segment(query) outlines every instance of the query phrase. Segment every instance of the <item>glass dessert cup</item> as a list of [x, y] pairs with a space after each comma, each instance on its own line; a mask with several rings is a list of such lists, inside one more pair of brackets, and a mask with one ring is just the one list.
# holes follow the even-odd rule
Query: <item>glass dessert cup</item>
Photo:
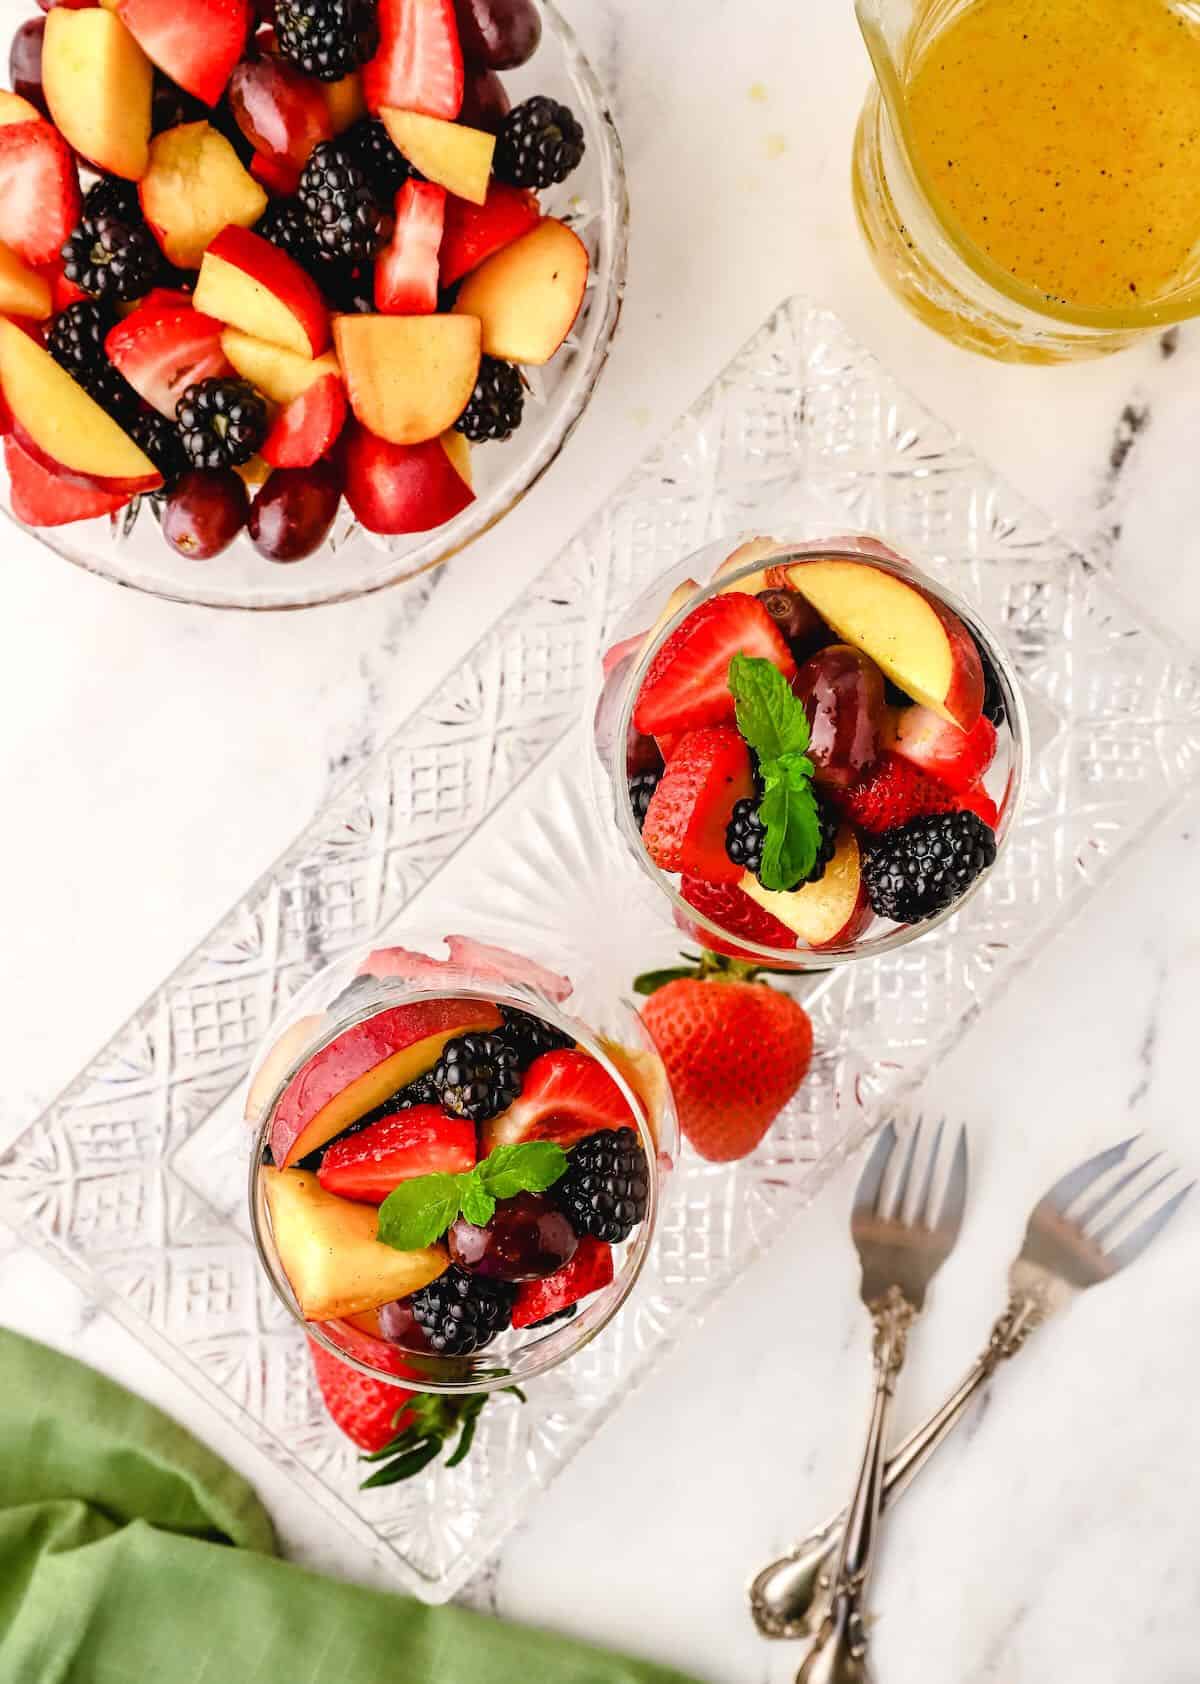
[[[274, 1026], [250, 1081], [245, 1115], [255, 1131], [249, 1178], [250, 1221], [258, 1254], [279, 1299], [312, 1339], [364, 1373], [412, 1390], [448, 1394], [478, 1393], [525, 1382], [567, 1361], [597, 1337], [622, 1307], [637, 1282], [654, 1234], [664, 1181], [679, 1151], [677, 1126], [665, 1071], [634, 1009], [620, 1002], [604, 1008], [602, 1029], [584, 1024], [563, 1009], [571, 985], [543, 967], [505, 950], [448, 936], [449, 957], [442, 961], [408, 947], [356, 952], [318, 974], [295, 998]], [[338, 1313], [305, 1316], [300, 1299], [314, 1290], [297, 1246], [294, 1190], [303, 1178], [301, 1221], [310, 1221], [304, 1202], [312, 1192], [333, 1214], [330, 1255], [347, 1216], [358, 1236], [368, 1219], [373, 1237], [378, 1198], [328, 1197], [314, 1175], [296, 1169], [299, 1155], [328, 1123], [283, 1147], [313, 1108], [354, 1088], [361, 1108], [363, 1085], [351, 1072], [379, 1062], [379, 1051], [399, 1047], [386, 1072], [366, 1076], [374, 1113], [381, 1081], [400, 1088], [414, 1077], [399, 1066], [432, 1068], [450, 1038], [500, 1024], [500, 1009], [527, 1014], [557, 1033], [557, 1049], [544, 1054], [542, 1068], [573, 1046], [602, 1073], [595, 1077], [615, 1114], [588, 1122], [572, 1144], [606, 1127], [634, 1129], [645, 1160], [645, 1211], [625, 1238], [607, 1247], [595, 1238], [581, 1238], [573, 1257], [589, 1282], [572, 1318], [542, 1326], [507, 1327], [469, 1354], [436, 1354], [407, 1313], [394, 1310], [396, 1294], [370, 1283], [357, 1262], [365, 1256], [357, 1239], [353, 1283], [335, 1268], [315, 1290], [339, 1296]], [[390, 1278], [413, 1259], [413, 1289], [438, 1277], [446, 1259], [429, 1266], [416, 1249], [400, 1252], [371, 1238], [365, 1268], [377, 1266], [376, 1244]], [[532, 1317], [534, 1299], [560, 1277], [544, 1262], [541, 1275], [511, 1287]], [[539, 1081], [533, 1060], [525, 1066], [525, 1094], [531, 1094]], [[479, 1125], [481, 1159], [489, 1149], [489, 1122]], [[285, 1205], [278, 1200], [282, 1177], [295, 1177]], [[442, 938], [405, 935], [436, 952]], [[609, 1249], [612, 1267], [593, 1268], [601, 1251]], [[353, 1127], [342, 1121], [336, 1137], [354, 1139]], [[374, 1035], [374, 1051], [356, 1052]], [[388, 1305], [382, 1329], [376, 1312]], [[471, 1123], [449, 1120], [459, 1131]], [[321, 1236], [319, 1225], [301, 1232]], [[498, 1211], [514, 1201], [500, 1197]]]
[[[998, 854], [1011, 832], [1019, 807], [1028, 765], [1028, 725], [1015, 674], [1004, 651], [970, 606], [877, 538], [862, 535], [784, 544], [770, 539], [720, 539], [677, 564], [631, 606], [615, 627], [595, 708], [594, 791], [603, 814], [610, 815], [624, 846], [671, 902], [677, 926], [703, 946], [763, 966], [786, 971], [823, 970], [847, 961], [873, 958], [905, 946], [955, 916], [986, 880], [990, 867], [983, 869], [953, 902], [917, 922], [901, 924], [875, 915], [866, 900], [865, 882], [853, 880], [865, 846], [875, 840], [846, 818], [844, 805], [830, 801], [842, 815], [836, 847], [826, 869], [830, 882], [829, 911], [819, 944], [808, 943], [798, 929], [789, 945], [759, 939], [723, 924], [683, 897], [681, 872], [661, 869], [649, 852], [631, 799], [631, 780], [641, 771], [661, 775], [663, 753], [634, 726], [634, 714], [644, 683], [660, 652], [697, 609], [730, 592], [751, 595], [786, 584], [789, 569], [817, 562], [850, 563], [908, 586], [936, 621], [964, 629], [991, 670], [995, 696], [1004, 712], [980, 792]], [[887, 703], [880, 714], [879, 753], [904, 754], [894, 739], [895, 722], [911, 711]], [[818, 629], [812, 656], [833, 645], [845, 653], [848, 647], [827, 627]], [[857, 777], [866, 777], [880, 762], [867, 756]], [[930, 709], [921, 707], [919, 717], [943, 731]], [[816, 788], [824, 804], [829, 793], [818, 770]], [[847, 828], [854, 832], [854, 854], [844, 843]], [[737, 890], [746, 887], [747, 875], [729, 880]], [[806, 669], [803, 650], [796, 657], [802, 680]], [[862, 643], [847, 655], [861, 659]], [[780, 907], [778, 894], [762, 903]], [[956, 796], [952, 805], [971, 806]], [[810, 750], [816, 756], [817, 732]]]

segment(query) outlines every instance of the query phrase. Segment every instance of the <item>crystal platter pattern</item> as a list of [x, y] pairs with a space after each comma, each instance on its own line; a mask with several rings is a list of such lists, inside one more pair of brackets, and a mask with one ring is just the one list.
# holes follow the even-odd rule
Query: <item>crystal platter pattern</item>
[[[578, 1446], [809, 1199], [838, 1164], [964, 1032], [967, 1026], [1194, 785], [1200, 763], [1200, 673], [1193, 656], [1120, 594], [1106, 574], [909, 396], [833, 317], [794, 299], [783, 306], [598, 514], [75, 1081], [0, 1157], [0, 1207], [13, 1224], [124, 1321], [187, 1384], [289, 1474], [345, 1545], [346, 1571], [370, 1571], [434, 1601], [457, 1592]], [[1005, 855], [983, 889], [948, 925], [900, 952], [794, 982], [814, 1020], [818, 1052], [811, 1077], [754, 1156], [729, 1169], [682, 1157], [641, 1283], [622, 1316], [576, 1360], [535, 1385], [526, 1406], [504, 1397], [484, 1414], [478, 1450], [462, 1468], [384, 1492], [360, 1493], [354, 1453], [324, 1416], [302, 1340], [257, 1269], [243, 1203], [247, 1149], [239, 1091], [252, 1054], [279, 1008], [321, 963], [370, 938], [420, 926], [498, 936], [517, 923], [581, 974], [581, 1017], [677, 946], [664, 903], [600, 825], [590, 791], [588, 702], [608, 626], [648, 581], [712, 538], [746, 530], [813, 535], [880, 530], [974, 603], [1011, 652], [1029, 700], [1034, 751], [1026, 803]], [[621, 905], [621, 920], [597, 918], [598, 905]]]

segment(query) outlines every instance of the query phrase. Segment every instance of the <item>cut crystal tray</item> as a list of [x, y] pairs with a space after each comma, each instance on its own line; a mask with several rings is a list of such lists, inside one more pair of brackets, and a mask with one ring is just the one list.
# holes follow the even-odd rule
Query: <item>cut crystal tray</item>
[[[1192, 654], [1130, 604], [1102, 571], [911, 398], [829, 315], [795, 299], [780, 309], [602, 510], [50, 1108], [0, 1158], [0, 1207], [23, 1235], [68, 1270], [264, 1453], [288, 1469], [325, 1527], [338, 1527], [347, 1571], [383, 1575], [433, 1601], [455, 1594], [578, 1447], [822, 1184], [834, 1166], [931, 1066], [1195, 781], [1200, 747], [1200, 672]], [[257, 1268], [245, 1207], [247, 1148], [239, 1091], [252, 1054], [281, 1005], [325, 961], [357, 943], [420, 926], [498, 936], [523, 931], [580, 977], [579, 1015], [677, 948], [665, 901], [599, 826], [590, 796], [588, 703], [608, 625], [653, 576], [715, 536], [747, 530], [806, 536], [877, 530], [970, 598], [1010, 651], [1029, 698], [1033, 753], [1025, 811], [988, 883], [949, 924], [899, 952], [793, 982], [813, 1017], [818, 1051], [810, 1077], [754, 1157], [728, 1168], [683, 1155], [642, 1281], [621, 1317], [575, 1360], [534, 1385], [526, 1406], [502, 1396], [484, 1414], [476, 1453], [458, 1470], [363, 1494], [353, 1450], [324, 1416], [300, 1333]]]

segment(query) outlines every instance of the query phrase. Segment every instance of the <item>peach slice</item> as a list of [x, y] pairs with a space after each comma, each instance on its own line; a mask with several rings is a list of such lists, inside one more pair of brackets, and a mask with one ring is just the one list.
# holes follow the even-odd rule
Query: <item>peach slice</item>
[[471, 314], [458, 314], [411, 317], [376, 315], [339, 316], [334, 322], [334, 339], [354, 414], [364, 427], [388, 443], [412, 445], [435, 439], [453, 425], [471, 398], [480, 364], [480, 324]]
[[599, 1044], [641, 1104], [650, 1134], [656, 1146], [661, 1146], [663, 1134], [663, 1120], [670, 1096], [669, 1080], [662, 1059], [653, 1051], [637, 1048], [603, 1037], [598, 1037]]
[[493, 255], [465, 278], [454, 307], [456, 311], [479, 319], [482, 327], [482, 348], [488, 355], [519, 364], [544, 365], [555, 354], [573, 327], [583, 300], [589, 269], [588, 250], [570, 228], [553, 218], [543, 218], [534, 228]]
[[231, 223], [245, 228], [256, 222], [267, 208], [267, 194], [243, 167], [231, 143], [207, 122], [197, 121], [166, 130], [151, 141], [148, 168], [138, 188], [144, 214], [168, 260], [181, 268], [199, 269], [205, 251], [218, 234]]
[[261, 1122], [275, 1089], [285, 1074], [317, 1036], [324, 1021], [324, 1013], [304, 1015], [290, 1025], [270, 1048], [252, 1077], [248, 1090], [244, 1110], [245, 1120], [253, 1125]]
[[42, 113], [26, 99], [8, 90], [0, 90], [0, 126], [7, 126], [13, 124], [40, 120]]
[[845, 825], [839, 832], [833, 857], [820, 880], [795, 891], [772, 891], [764, 888], [752, 873], [745, 873], [738, 887], [814, 949], [849, 942], [864, 929], [871, 916], [862, 874], [859, 844], [853, 830]]
[[212, 240], [203, 256], [194, 298], [195, 308], [252, 336], [279, 345], [302, 356], [317, 357], [329, 342], [328, 312], [319, 289], [302, 267], [280, 249], [242, 226], [228, 226]]
[[469, 444], [463, 434], [451, 428], [442, 434], [440, 441], [455, 471], [468, 489], [473, 491], [473, 474]]
[[0, 314], [21, 316], [38, 320], [45, 320], [52, 313], [52, 293], [49, 280], [29, 267], [7, 246], [0, 244]]
[[285, 1169], [308, 1155], [402, 1087], [435, 1065], [445, 1043], [456, 1035], [499, 1028], [502, 1019], [497, 1009], [486, 1002], [445, 999], [411, 1003], [380, 1012], [338, 1035], [298, 1072], [280, 1099], [272, 1125], [271, 1150], [277, 1166]]
[[313, 358], [254, 337], [235, 328], [228, 328], [222, 335], [222, 348], [227, 359], [241, 376], [249, 381], [273, 402], [286, 405], [302, 395], [321, 378], [329, 374], [340, 374], [340, 369], [335, 353], [331, 350]]
[[486, 201], [497, 137], [484, 131], [415, 112], [383, 107], [379, 114], [393, 143], [409, 162], [427, 179], [439, 184], [457, 196], [480, 206]]
[[306, 1320], [331, 1320], [367, 1311], [419, 1290], [444, 1272], [449, 1260], [443, 1247], [435, 1246], [413, 1251], [399, 1251], [377, 1240], [378, 1212], [373, 1206], [355, 1204], [327, 1192], [313, 1175], [303, 1171], [263, 1169], [263, 1180], [273, 1235], [281, 1263]]
[[43, 89], [52, 121], [69, 145], [100, 170], [136, 181], [146, 172], [149, 154], [153, 71], [149, 60], [118, 15], [99, 7], [73, 11], [60, 5], [47, 13], [42, 56]]
[[984, 684], [980, 654], [970, 633], [956, 615], [929, 596], [920, 586], [867, 563], [833, 558], [793, 563], [788, 570], [790, 585], [802, 595], [843, 642], [850, 643], [868, 655], [902, 690], [952, 723], [969, 732], [982, 712]]

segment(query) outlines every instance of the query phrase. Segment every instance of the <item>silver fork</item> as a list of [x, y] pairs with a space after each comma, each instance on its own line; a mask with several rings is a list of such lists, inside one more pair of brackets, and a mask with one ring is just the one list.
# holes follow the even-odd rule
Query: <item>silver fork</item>
[[965, 1130], [959, 1132], [944, 1193], [934, 1218], [934, 1186], [945, 1123], [939, 1123], [911, 1216], [907, 1210], [921, 1131], [920, 1121], [912, 1131], [896, 1183], [889, 1196], [884, 1185], [899, 1142], [893, 1123], [886, 1126], [861, 1175], [851, 1214], [851, 1231], [862, 1267], [861, 1297], [873, 1320], [875, 1388], [865, 1451], [831, 1574], [829, 1598], [811, 1651], [797, 1675], [797, 1684], [868, 1684], [865, 1596], [874, 1557], [881, 1508], [886, 1432], [894, 1389], [905, 1358], [908, 1332], [923, 1308], [927, 1287], [957, 1240], [966, 1200], [967, 1150]]
[[[884, 1507], [900, 1495], [960, 1420], [972, 1399], [1001, 1363], [1019, 1352], [1029, 1334], [1052, 1314], [1068, 1305], [1078, 1292], [1106, 1280], [1137, 1259], [1171, 1220], [1196, 1183], [1165, 1192], [1176, 1171], [1169, 1168], [1150, 1175], [1162, 1154], [1150, 1156], [1083, 1200], [1106, 1175], [1123, 1165], [1138, 1136], [1134, 1136], [1082, 1162], [1053, 1185], [1032, 1211], [1021, 1251], [1010, 1267], [1008, 1305], [991, 1330], [987, 1346], [944, 1405], [900, 1445], [885, 1466], [882, 1495]], [[834, 1579], [831, 1570], [849, 1511], [843, 1511], [757, 1575], [750, 1587], [751, 1612], [760, 1633], [767, 1638], [794, 1639], [809, 1637], [821, 1627], [832, 1605]], [[1129, 1222], [1156, 1197], [1154, 1206], [1132, 1229]]]

